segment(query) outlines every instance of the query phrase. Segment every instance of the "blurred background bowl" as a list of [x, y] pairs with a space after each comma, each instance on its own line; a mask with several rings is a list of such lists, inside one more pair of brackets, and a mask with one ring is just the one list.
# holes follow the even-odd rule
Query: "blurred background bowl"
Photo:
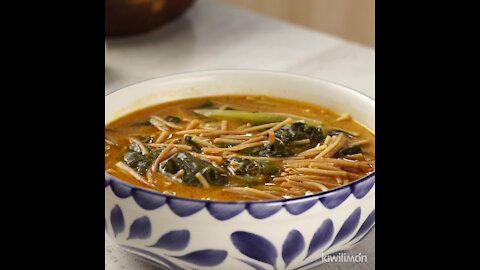
[[195, 0], [105, 0], [105, 35], [108, 37], [133, 35], [143, 33], [165, 24], [179, 17], [187, 10], [191, 7]]

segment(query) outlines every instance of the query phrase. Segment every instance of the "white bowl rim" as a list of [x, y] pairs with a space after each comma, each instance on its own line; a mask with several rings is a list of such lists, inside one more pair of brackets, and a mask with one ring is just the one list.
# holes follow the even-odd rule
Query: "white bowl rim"
[[165, 74], [159, 77], [151, 78], [140, 81], [126, 85], [121, 88], [112, 91], [105, 95], [105, 97], [109, 96], [118, 92], [126, 90], [131, 87], [146, 83], [149, 83], [158, 80], [172, 79], [191, 76], [215, 74], [223, 73], [248, 72], [259, 74], [263, 74], [278, 75], [295, 78], [312, 80], [313, 81], [321, 81], [332, 86], [339, 87], [343, 88], [357, 95], [363, 96], [363, 97], [370, 101], [375, 101], [375, 99], [367, 95], [345, 85], [340, 83], [335, 82], [330, 80], [317, 77], [311, 75], [290, 73], [291, 72], [257, 69], [247, 69], [237, 68], [239, 69], [232, 68], [227, 69], [208, 69], [196, 71], [190, 71], [173, 73]]
[[[208, 69], [210, 70], [195, 71], [191, 71], [169, 74], [162, 76], [145, 80], [131, 84], [109, 93], [105, 97], [121, 91], [128, 91], [130, 87], [136, 86], [153, 82], [153, 81], [168, 80], [185, 77], [218, 74], [226, 73], [225, 74], [238, 72], [260, 74], [278, 75], [300, 79], [305, 79], [313, 81], [320, 81], [334, 87], [340, 87], [354, 94], [363, 99], [366, 99], [374, 104], [375, 100], [367, 95], [344, 85], [317, 77], [306, 75], [295, 74], [283, 71], [276, 71], [256, 69]], [[344, 185], [330, 189], [326, 191], [311, 194], [297, 197], [277, 199], [275, 200], [212, 200], [198, 199], [167, 194], [155, 190], [132, 184], [110, 174], [105, 171], [105, 177], [108, 177], [110, 181], [115, 181], [127, 186], [132, 189], [139, 189], [150, 194], [180, 200], [201, 203], [239, 204], [259, 204], [282, 203], [311, 199], [317, 197], [318, 199], [328, 194], [342, 190], [361, 183], [375, 176], [376, 172], [375, 169], [373, 172], [363, 177]]]

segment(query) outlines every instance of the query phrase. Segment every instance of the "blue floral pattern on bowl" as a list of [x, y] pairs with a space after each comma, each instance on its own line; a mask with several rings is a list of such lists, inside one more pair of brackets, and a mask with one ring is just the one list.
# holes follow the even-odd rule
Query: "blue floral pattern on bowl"
[[375, 174], [370, 175], [345, 186], [325, 192], [304, 197], [272, 201], [255, 201], [233, 202], [205, 201], [171, 196], [128, 184], [106, 173], [105, 182], [106, 212], [105, 211], [106, 231], [114, 241], [127, 250], [167, 269], [306, 269], [322, 263], [322, 256], [349, 249], [363, 239], [375, 225], [374, 193], [375, 189]]

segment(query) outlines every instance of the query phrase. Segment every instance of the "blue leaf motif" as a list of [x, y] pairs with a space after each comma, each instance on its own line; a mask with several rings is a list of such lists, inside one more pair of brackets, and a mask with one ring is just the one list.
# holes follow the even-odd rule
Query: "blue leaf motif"
[[207, 204], [207, 209], [210, 214], [217, 219], [223, 221], [223, 220], [227, 220], [241, 213], [245, 208], [245, 204], [241, 203], [242, 204], [226, 204], [211, 203]]
[[343, 240], [353, 233], [357, 227], [360, 219], [361, 211], [360, 207], [357, 207], [354, 211], [347, 219], [342, 226], [338, 232], [334, 240], [330, 246], [331, 247], [335, 245], [337, 243]]
[[135, 189], [132, 193], [132, 195], [136, 203], [141, 207], [146, 210], [153, 210], [158, 208], [162, 206], [166, 201], [166, 197], [158, 194], [150, 193], [150, 192], [137, 189]]
[[351, 193], [350, 189], [349, 187], [345, 187], [327, 194], [326, 193], [324, 197], [320, 198], [320, 200], [325, 207], [329, 209], [331, 209], [335, 208], [345, 201]]
[[145, 239], [151, 236], [151, 224], [149, 219], [146, 215], [137, 219], [132, 223], [130, 227], [130, 231], [129, 235], [127, 239]]
[[116, 181], [111, 181], [110, 184], [112, 190], [115, 195], [120, 198], [126, 198], [130, 196], [131, 194], [131, 187], [128, 186], [120, 182]]
[[178, 230], [174, 231], [171, 231], [161, 236], [155, 244], [150, 247], [160, 248], [168, 250], [175, 251], [184, 249], [188, 245], [190, 238], [190, 232], [187, 230]]
[[268, 240], [261, 236], [251, 233], [242, 231], [238, 231], [231, 234], [231, 239], [234, 246], [243, 254], [251, 258], [271, 265], [275, 267], [276, 263], [277, 256], [277, 252], [275, 246]]
[[352, 186], [352, 192], [354, 196], [358, 199], [360, 199], [362, 198], [371, 190], [375, 183], [375, 176], [373, 175], [371, 176], [367, 176], [370, 177], [370, 178], [363, 181]]
[[288, 235], [286, 239], [283, 244], [282, 249], [282, 257], [285, 263], [285, 267], [286, 267], [303, 251], [305, 247], [305, 243], [304, 238], [301, 233], [297, 230], [291, 230]]
[[192, 215], [196, 213], [201, 210], [205, 206], [204, 202], [191, 201], [187, 200], [173, 198], [169, 198], [168, 204], [171, 210], [176, 214], [181, 217], [184, 217]]
[[226, 258], [228, 253], [224, 250], [219, 250], [207, 249], [205, 250], [201, 250], [192, 252], [182, 256], [170, 256], [199, 266], [215, 266], [221, 264]]
[[266, 270], [265, 268], [253, 262], [250, 262], [246, 260], [241, 259], [237, 259], [240, 261], [250, 266], [256, 270]]
[[115, 237], [119, 234], [123, 232], [125, 228], [125, 223], [123, 213], [121, 209], [118, 205], [115, 205], [112, 209], [110, 215], [110, 219], [112, 227], [113, 232]]
[[280, 204], [259, 204], [253, 203], [247, 205], [247, 210], [250, 214], [252, 216], [255, 218], [259, 219], [263, 219], [271, 216], [278, 212], [280, 209], [281, 211], [282, 205]]
[[285, 209], [290, 213], [294, 215], [298, 215], [303, 213], [308, 210], [315, 205], [318, 201], [317, 199], [307, 199], [309, 200], [297, 201], [293, 201], [289, 202], [285, 205]]
[[[185, 269], [181, 267], [161, 256], [152, 252], [134, 247], [122, 245], [122, 247], [128, 250], [135, 251], [143, 254], [144, 255], [148, 256], [164, 263], [174, 270], [183, 270]], [[157, 265], [161, 265], [159, 264], [157, 263]]]
[[332, 223], [331, 219], [326, 219], [322, 224], [316, 231], [314, 234], [310, 243], [307, 255], [305, 259], [307, 258], [315, 252], [325, 246], [333, 238], [334, 228], [333, 221]]
[[365, 234], [365, 232], [369, 231], [370, 229], [371, 228], [372, 228], [375, 221], [375, 210], [373, 210], [365, 220], [354, 237], [348, 242], [351, 242], [356, 239], [360, 237]]
[[110, 182], [111, 181], [109, 177], [108, 178], [106, 174], [105, 177], [105, 188], [107, 188], [109, 186]]

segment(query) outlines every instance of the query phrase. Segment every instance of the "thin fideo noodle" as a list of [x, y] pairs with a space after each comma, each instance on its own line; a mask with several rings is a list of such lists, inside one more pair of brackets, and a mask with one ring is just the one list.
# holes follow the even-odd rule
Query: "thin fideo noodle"
[[[279, 165], [280, 171], [262, 183], [251, 186], [235, 186], [239, 183], [233, 182], [221, 188], [221, 192], [227, 196], [252, 200], [264, 200], [301, 195], [313, 192], [319, 192], [348, 183], [373, 171], [374, 165], [372, 138], [365, 137], [360, 125], [356, 124], [350, 114], [338, 115], [331, 114], [330, 120], [321, 118], [311, 109], [294, 111], [295, 106], [280, 105], [285, 103], [272, 99], [267, 104], [278, 104], [277, 108], [287, 108], [288, 112], [275, 113], [277, 121], [258, 123], [248, 121], [240, 122], [230, 119], [211, 119], [207, 117], [199, 118], [193, 111], [194, 105], [183, 106], [181, 101], [169, 111], [168, 105], [159, 112], [143, 115], [154, 132], [147, 126], [139, 125], [137, 129], [132, 128], [117, 134], [110, 127], [105, 150], [114, 152], [105, 155], [106, 159], [122, 157], [122, 152], [117, 155], [115, 151], [130, 151], [124, 142], [134, 143], [142, 156], [146, 157], [156, 153], [151, 164], [143, 175], [124, 161], [106, 163], [116, 166], [107, 168], [107, 172], [114, 174], [121, 172], [142, 184], [155, 189], [160, 187], [177, 188], [177, 190], [165, 190], [165, 192], [178, 192], [180, 187], [190, 192], [181, 194], [197, 193], [204, 189], [214, 193], [218, 189], [207, 180], [208, 175], [199, 171], [194, 174], [201, 187], [191, 187], [181, 183], [181, 177], [185, 177], [185, 170], [182, 168], [170, 176], [164, 175], [159, 169], [159, 164], [179, 152], [185, 152], [220, 169], [224, 169], [229, 158], [235, 157], [254, 162], [272, 162]], [[271, 147], [275, 149], [279, 139], [277, 132], [297, 121], [322, 125], [326, 130], [333, 129], [332, 135], [327, 135], [317, 144], [312, 145], [311, 139], [305, 137], [289, 141], [288, 147], [302, 149], [289, 156], [248, 156], [244, 151], [252, 148], [263, 147]], [[249, 99], [247, 103], [240, 102], [241, 97], [228, 97], [228, 104], [234, 106], [235, 110], [253, 110], [254, 103], [262, 98]], [[338, 157], [340, 150], [348, 147], [367, 148], [371, 152], [347, 152], [343, 157]], [[180, 121], [169, 122], [167, 116], [175, 114]], [[192, 145], [185, 143], [186, 136], [191, 136]], [[150, 134], [151, 139], [147, 142], [142, 137]], [[308, 117], [301, 116], [303, 111], [308, 111]], [[211, 197], [204, 193], [201, 198]], [[223, 103], [216, 100], [214, 104]], [[222, 104], [223, 108], [229, 107]]]

